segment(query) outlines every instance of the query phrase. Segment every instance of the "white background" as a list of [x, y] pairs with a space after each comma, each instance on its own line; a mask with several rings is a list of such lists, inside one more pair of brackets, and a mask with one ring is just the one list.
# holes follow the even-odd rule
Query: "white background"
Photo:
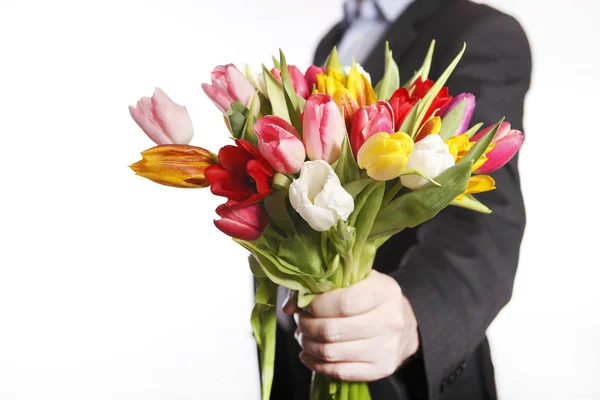
[[[251, 280], [244, 252], [213, 227], [214, 209], [220, 201], [208, 192], [166, 188], [134, 176], [127, 166], [139, 158], [139, 152], [153, 145], [129, 118], [127, 107], [158, 86], [189, 109], [197, 132], [192, 143], [216, 150], [228, 139], [219, 113], [203, 95], [199, 84], [207, 82], [213, 65], [246, 61], [257, 67], [283, 46], [290, 62], [306, 67], [318, 39], [341, 15], [341, 1], [304, 0], [154, 1], [48, 1], [0, 0], [0, 348], [0, 400], [189, 399], [258, 399], [258, 385], [254, 343], [250, 331]], [[535, 79], [527, 101], [526, 128], [527, 138], [520, 161], [529, 220], [513, 299], [490, 328], [501, 399], [599, 399], [600, 353], [598, 219], [596, 191], [598, 147], [598, 53], [597, 1], [496, 0], [490, 3], [519, 17], [532, 41]]]

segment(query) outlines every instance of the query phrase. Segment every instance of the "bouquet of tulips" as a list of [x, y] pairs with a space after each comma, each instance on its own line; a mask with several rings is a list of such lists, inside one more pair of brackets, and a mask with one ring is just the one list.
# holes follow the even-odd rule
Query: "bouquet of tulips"
[[[507, 163], [520, 147], [524, 135], [502, 121], [479, 132], [481, 123], [468, 128], [476, 102], [473, 95], [464, 93], [453, 98], [444, 85], [465, 50], [461, 51], [435, 83], [428, 78], [434, 45], [433, 41], [423, 65], [405, 85], [401, 86], [398, 68], [388, 47], [385, 56], [385, 72], [381, 81], [373, 88], [369, 75], [358, 66], [344, 67], [333, 48], [325, 67], [310, 66], [304, 75], [296, 66], [288, 65], [282, 51], [272, 70], [263, 65], [262, 73], [256, 76], [247, 68], [243, 73], [232, 64], [216, 67], [211, 74], [211, 84], [203, 84], [204, 91], [222, 113], [232, 140], [215, 154], [203, 148], [188, 145], [193, 135], [192, 123], [185, 108], [175, 103], [158, 88], [152, 98], [142, 98], [135, 107], [130, 107], [132, 117], [157, 146], [142, 152], [142, 159], [130, 166], [137, 174], [164, 185], [186, 188], [210, 188], [212, 193], [227, 200], [216, 209], [216, 227], [250, 252], [250, 268], [258, 284], [250, 323], [260, 350], [262, 399], [270, 397], [274, 368], [277, 286], [284, 286], [294, 292], [298, 307], [303, 308], [318, 294], [348, 286], [365, 278], [371, 270], [377, 249], [394, 234], [427, 221], [449, 205], [463, 207], [484, 213], [492, 212], [472, 195], [495, 189], [495, 182], [488, 174]], [[368, 384], [343, 382], [315, 373], [312, 383], [311, 399], [370, 399]]]

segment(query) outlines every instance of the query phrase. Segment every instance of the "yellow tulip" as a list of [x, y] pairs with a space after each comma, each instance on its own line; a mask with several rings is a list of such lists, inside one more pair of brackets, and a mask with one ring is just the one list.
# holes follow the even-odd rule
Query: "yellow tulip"
[[205, 168], [216, 163], [215, 159], [209, 151], [199, 147], [184, 145], [160, 145], [141, 152], [143, 159], [129, 166], [138, 175], [146, 178], [163, 185], [182, 188], [201, 188], [210, 186], [210, 182], [205, 178]]
[[[448, 146], [451, 153], [457, 162], [466, 155], [476, 142], [474, 141], [469, 141], [469, 138], [467, 134], [462, 134], [449, 139], [445, 142]], [[475, 171], [485, 163], [488, 159], [487, 155], [494, 147], [496, 143], [491, 143], [479, 159], [474, 164], [472, 170]]]
[[317, 83], [315, 92], [325, 93], [332, 97], [343, 112], [347, 126], [350, 126], [353, 117], [360, 107], [366, 106], [375, 103], [377, 100], [375, 96], [374, 90], [366, 76], [360, 73], [357, 67], [353, 66], [350, 70], [348, 77], [333, 68], [327, 74], [317, 74]]
[[403, 132], [397, 132], [391, 135], [386, 132], [381, 132], [375, 134], [365, 141], [358, 152], [357, 157], [358, 166], [362, 169], [366, 169], [368, 176], [378, 181], [387, 181], [398, 177], [406, 166], [409, 156], [413, 149], [414, 143], [411, 137]]

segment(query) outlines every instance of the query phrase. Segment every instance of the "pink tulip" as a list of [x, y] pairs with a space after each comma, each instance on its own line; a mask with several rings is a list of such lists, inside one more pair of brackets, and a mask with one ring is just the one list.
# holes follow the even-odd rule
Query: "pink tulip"
[[338, 160], [346, 131], [345, 121], [339, 108], [331, 96], [321, 93], [317, 93], [310, 96], [307, 101], [304, 110], [302, 119], [303, 127], [303, 138], [308, 158], [312, 160], [323, 160], [331, 164]]
[[[211, 75], [211, 84], [202, 83], [202, 88], [205, 93], [224, 114], [231, 108], [231, 104], [237, 100], [249, 108], [256, 91], [251, 82], [232, 64], [216, 66]], [[259, 107], [257, 106], [254, 113], [257, 113]], [[254, 103], [258, 105], [258, 97]]]
[[258, 147], [261, 154], [277, 172], [288, 174], [297, 173], [300, 169], [305, 160], [306, 155], [303, 143], [299, 138], [299, 134], [293, 126], [280, 117], [271, 115], [259, 119], [254, 126], [254, 130], [258, 138]]
[[158, 145], [169, 144], [189, 144], [193, 136], [193, 126], [186, 108], [172, 101], [161, 88], [156, 88], [152, 98], [142, 97], [137, 103], [136, 107], [130, 106], [129, 110], [132, 117], [137, 124], [148, 136], [153, 141]]
[[[292, 81], [293, 87], [296, 93], [300, 96], [305, 99], [309, 96], [309, 88], [306, 79], [302, 73], [297, 67], [292, 65], [288, 65], [287, 69], [289, 74]], [[271, 72], [277, 80], [278, 79], [281, 83], [281, 73], [278, 68], [272, 68]]]
[[394, 133], [394, 123], [393, 112], [390, 104], [384, 101], [378, 101], [372, 105], [361, 107], [353, 118], [350, 136], [350, 142], [353, 152], [356, 157], [360, 148], [366, 140], [376, 133], [382, 132], [386, 132], [390, 134]]
[[255, 203], [241, 208], [231, 208], [223, 204], [216, 209], [216, 213], [222, 218], [214, 221], [216, 227], [224, 233], [234, 238], [250, 241], [255, 240], [260, 237], [269, 222], [268, 216], [261, 206]]
[[[503, 122], [500, 127], [492, 143], [496, 143], [494, 147], [487, 155], [488, 159], [480, 168], [475, 171], [478, 174], [488, 174], [497, 170], [510, 161], [520, 148], [524, 138], [523, 133], [517, 130], [511, 129], [511, 125], [507, 122]], [[480, 138], [493, 127], [493, 125], [474, 136], [473, 140], [476, 141]]]
[[459, 124], [456, 130], [452, 136], [456, 136], [466, 132], [468, 130], [470, 122], [472, 118], [473, 113], [475, 109], [475, 95], [468, 93], [462, 93], [457, 96], [440, 111], [438, 115], [442, 118], [447, 114], [463, 100], [464, 100], [464, 108], [462, 116]]
[[308, 86], [309, 92], [312, 92], [313, 88], [317, 86], [317, 81], [318, 83], [317, 76], [319, 74], [324, 74], [325, 72], [325, 68], [323, 67], [319, 67], [312, 65], [306, 70], [305, 77]]

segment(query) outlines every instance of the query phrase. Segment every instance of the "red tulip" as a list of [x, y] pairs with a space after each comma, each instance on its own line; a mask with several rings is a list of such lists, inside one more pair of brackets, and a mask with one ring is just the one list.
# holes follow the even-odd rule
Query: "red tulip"
[[323, 160], [331, 164], [338, 160], [340, 156], [342, 144], [346, 133], [345, 121], [337, 104], [329, 94], [317, 93], [310, 96], [305, 105], [302, 118], [303, 134], [303, 140], [309, 160]]
[[[399, 88], [392, 96], [389, 101], [394, 113], [395, 121], [395, 131], [400, 130], [402, 124], [412, 109], [416, 102], [424, 97], [434, 84], [432, 80], [426, 80], [424, 83], [420, 77], [415, 82], [411, 88], [412, 93], [403, 88]], [[443, 87], [435, 98], [424, 117], [422, 123], [424, 123], [433, 115], [435, 111], [444, 107], [453, 99], [448, 93], [448, 87]]]
[[352, 122], [350, 137], [350, 142], [353, 152], [356, 157], [361, 146], [368, 138], [377, 133], [384, 132], [391, 134], [395, 132], [393, 117], [393, 112], [390, 104], [384, 101], [379, 101], [369, 106], [361, 107], [355, 115]]
[[[305, 99], [309, 96], [309, 87], [305, 78], [301, 71], [297, 67], [292, 65], [288, 65], [287, 69], [289, 74], [292, 81], [293, 87], [296, 93], [300, 96]], [[281, 74], [279, 68], [272, 68], [271, 72], [277, 80], [278, 79], [281, 83]]]
[[263, 158], [258, 149], [248, 142], [237, 138], [236, 146], [228, 145], [221, 148], [218, 155], [219, 163], [206, 168], [205, 172], [206, 178], [210, 181], [212, 193], [219, 196], [228, 197], [227, 206], [237, 208], [262, 201], [272, 191], [271, 186], [273, 171], [268, 162]]
[[306, 155], [303, 143], [299, 138], [299, 134], [294, 127], [282, 118], [275, 116], [267, 116], [259, 119], [255, 124], [254, 130], [258, 138], [258, 147], [262, 156], [265, 158], [276, 171], [286, 174], [293, 174], [298, 172], [305, 160]]
[[[252, 100], [255, 94], [256, 90], [250, 81], [232, 64], [216, 66], [211, 75], [212, 84], [202, 84], [203, 91], [224, 114], [230, 109], [233, 102], [238, 100], [248, 108], [251, 106]], [[255, 102], [255, 112], [259, 110], [258, 98]]]
[[[520, 148], [524, 138], [523, 133], [517, 130], [511, 129], [511, 125], [507, 122], [503, 122], [500, 127], [495, 137], [492, 142], [494, 146], [492, 150], [487, 153], [487, 161], [474, 172], [478, 174], [488, 174], [497, 170], [510, 161]], [[493, 124], [474, 136], [473, 141], [477, 141], [487, 132], [495, 126]]]
[[191, 140], [193, 136], [193, 128], [191, 120], [186, 108], [172, 101], [165, 92], [158, 88], [156, 88], [152, 98], [142, 97], [138, 102], [136, 107], [130, 106], [129, 109], [131, 116], [138, 125], [148, 136], [153, 141], [158, 145], [169, 144], [188, 144]]
[[216, 227], [224, 233], [234, 238], [250, 241], [258, 239], [268, 224], [269, 220], [268, 215], [259, 204], [253, 204], [242, 207], [231, 208], [224, 204], [216, 208], [216, 212], [222, 219], [214, 221]]
[[318, 84], [318, 82], [317, 75], [321, 74], [325, 74], [325, 68], [323, 67], [319, 67], [312, 65], [310, 66], [309, 66], [305, 74], [305, 78], [308, 86], [309, 92], [310, 94], [315, 86], [316, 88]]

